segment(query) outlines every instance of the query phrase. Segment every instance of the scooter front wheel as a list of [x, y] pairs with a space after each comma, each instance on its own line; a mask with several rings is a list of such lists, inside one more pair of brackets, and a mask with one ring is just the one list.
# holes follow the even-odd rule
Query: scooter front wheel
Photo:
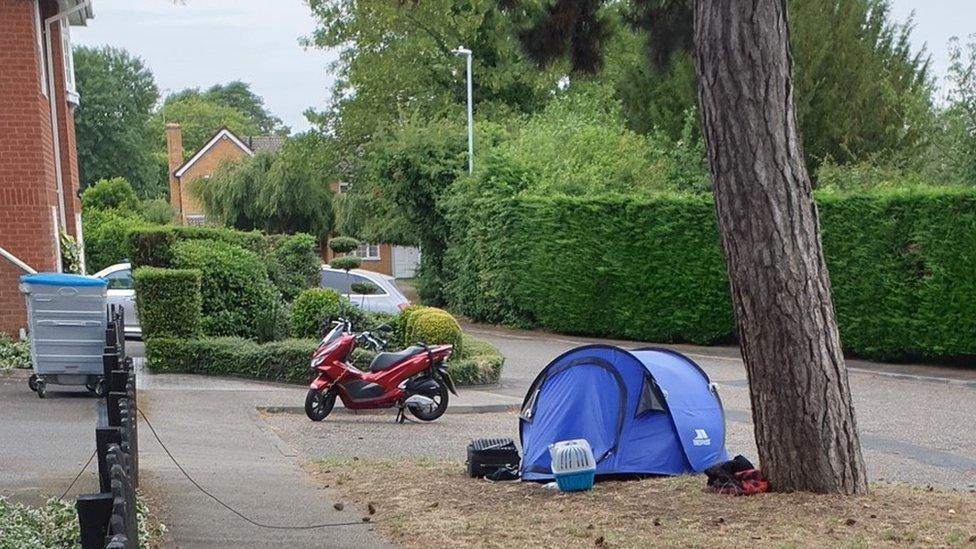
[[335, 392], [327, 391], [318, 391], [310, 389], [307, 394], [305, 405], [305, 411], [307, 416], [313, 421], [321, 421], [327, 417], [331, 412], [334, 406], [336, 398]]

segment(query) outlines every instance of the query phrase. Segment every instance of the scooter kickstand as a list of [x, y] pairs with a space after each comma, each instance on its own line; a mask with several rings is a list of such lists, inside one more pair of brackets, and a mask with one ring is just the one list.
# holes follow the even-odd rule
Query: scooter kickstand
[[396, 423], [401, 424], [405, 423], [406, 418], [405, 415], [405, 404], [401, 402], [397, 404], [397, 414], [395, 420]]

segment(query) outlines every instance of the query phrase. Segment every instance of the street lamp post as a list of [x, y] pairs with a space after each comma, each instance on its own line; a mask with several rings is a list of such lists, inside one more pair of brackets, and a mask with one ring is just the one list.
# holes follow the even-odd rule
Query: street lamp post
[[473, 121], [473, 107], [472, 84], [472, 50], [462, 47], [453, 50], [454, 55], [465, 56], [466, 58], [467, 92], [467, 108], [468, 130], [468, 145], [469, 167], [469, 173], [473, 173], [473, 158], [474, 144]]

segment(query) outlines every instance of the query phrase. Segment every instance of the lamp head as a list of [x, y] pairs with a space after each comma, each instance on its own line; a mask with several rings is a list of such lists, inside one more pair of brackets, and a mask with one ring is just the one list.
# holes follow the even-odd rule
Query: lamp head
[[472, 52], [471, 50], [463, 47], [459, 47], [454, 50], [452, 50], [452, 53], [459, 56], [470, 56]]

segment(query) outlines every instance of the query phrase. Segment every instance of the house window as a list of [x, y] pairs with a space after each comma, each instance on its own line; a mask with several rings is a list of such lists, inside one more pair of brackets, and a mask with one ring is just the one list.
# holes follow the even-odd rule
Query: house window
[[340, 181], [338, 185], [338, 190], [339, 194], [343, 194], [348, 192], [350, 188], [350, 184], [347, 182], [342, 182]]
[[375, 244], [365, 244], [365, 243], [358, 246], [360, 247], [351, 254], [355, 256], [367, 261], [381, 260], [380, 256], [379, 245]]
[[201, 226], [205, 225], [206, 220], [206, 216], [201, 214], [190, 214], [186, 215], [186, 225], [197, 226]]
[[60, 23], [61, 34], [62, 57], [64, 68], [64, 75], [67, 100], [77, 106], [79, 97], [76, 88], [73, 54], [70, 37], [70, 25], [67, 21], [62, 19]]
[[39, 77], [42, 95], [48, 96], [48, 89], [46, 67], [46, 57], [45, 52], [43, 27], [40, 9], [40, 0], [34, 1], [35, 21], [35, 29], [37, 49], [39, 64]]

